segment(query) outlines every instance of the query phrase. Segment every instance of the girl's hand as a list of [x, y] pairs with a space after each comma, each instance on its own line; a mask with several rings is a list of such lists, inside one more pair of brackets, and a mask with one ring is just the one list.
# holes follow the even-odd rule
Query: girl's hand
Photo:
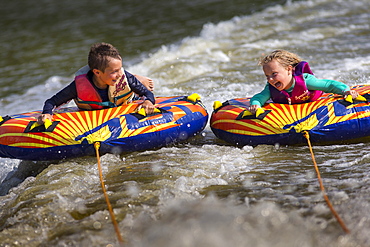
[[258, 105], [252, 105], [249, 107], [249, 111], [254, 114], [255, 114], [258, 108], [262, 108]]
[[344, 92], [344, 96], [351, 95], [353, 99], [356, 99], [359, 95], [357, 91], [353, 90], [349, 90], [349, 91]]

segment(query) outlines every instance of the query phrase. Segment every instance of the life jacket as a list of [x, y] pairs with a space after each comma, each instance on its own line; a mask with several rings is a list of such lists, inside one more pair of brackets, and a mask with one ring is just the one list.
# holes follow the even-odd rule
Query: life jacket
[[76, 105], [81, 109], [89, 110], [96, 109], [101, 109], [109, 107], [113, 107], [129, 103], [135, 95], [129, 86], [129, 85], [123, 69], [122, 67], [123, 74], [121, 78], [112, 86], [108, 86], [108, 95], [109, 101], [103, 102], [99, 94], [87, 77], [87, 74], [82, 74], [75, 77], [75, 81], [77, 94], [77, 99], [75, 99]]
[[291, 94], [284, 90], [280, 91], [270, 84], [269, 83], [269, 88], [271, 95], [271, 99], [276, 103], [281, 103], [296, 104], [310, 102], [317, 100], [321, 96], [323, 92], [318, 90], [308, 90], [307, 86], [304, 79], [303, 73], [308, 73], [314, 75], [310, 68], [308, 63], [302, 60], [294, 69], [293, 75], [295, 80], [295, 84]]

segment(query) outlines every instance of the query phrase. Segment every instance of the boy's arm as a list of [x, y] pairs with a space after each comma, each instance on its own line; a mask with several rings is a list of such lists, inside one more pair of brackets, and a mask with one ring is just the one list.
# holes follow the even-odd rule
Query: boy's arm
[[147, 87], [148, 90], [153, 91], [154, 91], [154, 82], [151, 78], [135, 74], [133, 75], [146, 87]]
[[[133, 75], [145, 86], [151, 91], [155, 90], [154, 89], [154, 81], [150, 78], [143, 76], [135, 74]], [[76, 76], [83, 74], [87, 74], [89, 72], [90, 68], [88, 65], [85, 65], [76, 72], [75, 75]]]
[[125, 72], [131, 90], [140, 96], [145, 96], [147, 100], [149, 100], [154, 106], [155, 102], [154, 94], [147, 88], [133, 75], [126, 71]]
[[39, 124], [43, 124], [44, 123], [46, 119], [52, 120], [52, 113], [54, 108], [59, 106], [77, 97], [77, 93], [75, 85], [75, 84], [74, 80], [73, 82], [53, 96], [47, 100], [45, 101], [42, 113], [38, 118], [38, 122]]
[[75, 98], [77, 98], [77, 93], [75, 84], [75, 80], [63, 89], [47, 100], [45, 101], [42, 113], [45, 114], [52, 114], [53, 109], [65, 103], [66, 103]]

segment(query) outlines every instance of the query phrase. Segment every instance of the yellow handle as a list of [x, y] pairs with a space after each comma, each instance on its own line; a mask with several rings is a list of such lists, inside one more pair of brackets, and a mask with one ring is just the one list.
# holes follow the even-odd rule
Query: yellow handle
[[213, 105], [213, 109], [215, 110], [221, 107], [222, 105], [223, 104], [219, 101], [214, 101]]
[[[256, 113], [255, 111], [255, 116], [257, 117], [265, 112], [266, 111], [262, 108], [257, 108]], [[247, 110], [244, 110], [242, 117], [242, 118], [248, 116], [254, 115], [253, 113]]]
[[345, 101], [352, 103], [353, 103], [353, 99], [352, 95], [348, 95], [345, 97]]
[[358, 98], [357, 96], [355, 100], [362, 101], [367, 101], [367, 99], [361, 95], [358, 96]]
[[46, 129], [50, 127], [52, 125], [52, 121], [48, 119], [46, 119], [44, 123], [44, 125]]
[[[52, 124], [52, 121], [48, 119], [45, 119], [44, 123], [45, 129], [49, 128]], [[39, 124], [36, 120], [35, 124], [34, 122], [30, 128], [30, 130], [31, 130], [42, 125], [43, 124]]]
[[194, 93], [192, 94], [186, 98], [191, 101], [196, 102], [199, 100], [200, 100], [201, 97], [196, 93]]
[[[147, 116], [146, 112], [144, 108], [140, 108], [140, 109], [137, 113], [144, 116]], [[161, 113], [161, 111], [157, 108], [155, 108], [153, 113]]]
[[258, 108], [256, 111], [256, 117], [260, 116], [259, 115], [264, 113], [265, 112], [263, 108]]
[[146, 116], [146, 113], [144, 108], [140, 108], [140, 109], [137, 113], [141, 115]]
[[30, 128], [30, 130], [31, 130], [41, 125], [36, 122], [35, 123], [34, 122]]
[[[345, 100], [351, 103], [353, 103], [353, 99], [352, 95], [347, 95], [345, 98]], [[361, 95], [360, 95], [356, 97], [355, 100], [360, 101], [367, 101], [367, 99]]]
[[0, 116], [0, 122], [4, 121], [3, 120], [3, 117]]
[[247, 110], [244, 110], [242, 117], [242, 118], [248, 116], [253, 115], [253, 113]]

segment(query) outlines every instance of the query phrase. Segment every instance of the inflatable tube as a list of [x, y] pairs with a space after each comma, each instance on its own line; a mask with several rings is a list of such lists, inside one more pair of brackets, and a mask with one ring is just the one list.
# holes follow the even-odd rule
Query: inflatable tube
[[219, 138], [231, 144], [239, 146], [249, 145], [253, 146], [263, 144], [273, 145], [278, 144], [287, 145], [306, 144], [307, 140], [303, 134], [306, 130], [310, 137], [310, 142], [318, 144], [343, 143], [346, 142], [361, 141], [370, 136], [370, 86], [366, 85], [353, 86], [352, 89], [357, 90], [362, 96], [355, 99], [347, 98], [345, 101], [342, 96], [330, 94], [324, 94], [317, 100], [313, 102], [292, 105], [272, 103], [267, 103], [263, 106], [264, 112], [257, 117], [248, 111], [249, 103], [250, 98], [231, 99], [223, 103], [215, 101], [214, 110], [211, 117], [210, 124], [213, 133]]
[[185, 140], [195, 135], [203, 130], [208, 120], [208, 114], [198, 95], [194, 94], [190, 96], [164, 97], [156, 97], [156, 106], [159, 111], [146, 117], [145, 111], [141, 114], [137, 111], [141, 102], [137, 100], [131, 104], [108, 109], [88, 111], [80, 111], [75, 107], [62, 108], [54, 112], [52, 123], [37, 126], [36, 119], [42, 111], [36, 111], [0, 118], [0, 156], [25, 160], [56, 160], [91, 155], [95, 155], [94, 142], [100, 142], [100, 154], [139, 151], [157, 148]]

